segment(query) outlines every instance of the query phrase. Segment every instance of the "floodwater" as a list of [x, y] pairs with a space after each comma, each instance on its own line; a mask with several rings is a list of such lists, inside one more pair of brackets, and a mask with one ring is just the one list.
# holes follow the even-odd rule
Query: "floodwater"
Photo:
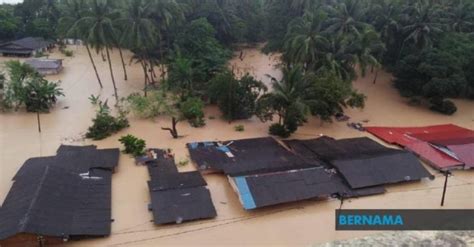
[[[113, 177], [112, 212], [113, 220], [111, 237], [68, 243], [72, 246], [160, 246], [183, 245], [189, 246], [214, 245], [308, 245], [369, 235], [373, 232], [335, 232], [335, 210], [341, 206], [338, 200], [314, 200], [267, 208], [250, 212], [242, 209], [237, 197], [223, 175], [205, 175], [218, 216], [214, 219], [176, 225], [156, 226], [151, 222], [152, 216], [146, 207], [150, 200], [147, 187], [148, 174], [144, 167], [136, 166], [131, 158], [121, 154], [119, 168]], [[132, 134], [146, 140], [148, 147], [171, 148], [176, 155], [177, 162], [189, 159], [184, 143], [195, 141], [236, 139], [267, 136], [268, 123], [262, 123], [256, 118], [230, 123], [221, 119], [217, 107], [206, 108], [207, 125], [203, 128], [196, 129], [183, 122], [178, 125], [178, 129], [183, 138], [176, 140], [160, 128], [170, 124], [169, 119], [143, 120], [130, 117], [131, 127], [103, 141], [93, 142], [82, 138], [94, 115], [94, 109], [87, 98], [91, 95], [99, 95], [113, 103], [113, 90], [107, 63], [103, 62], [99, 54], [95, 58], [105, 89], [100, 90], [86, 52], [84, 48], [72, 46], [75, 56], [64, 60], [65, 69], [60, 75], [47, 77], [51, 80], [61, 80], [66, 96], [61, 99], [51, 113], [41, 115], [42, 133], [37, 132], [36, 115], [23, 112], [0, 113], [0, 202], [4, 199], [11, 185], [11, 179], [25, 160], [31, 157], [53, 155], [61, 143], [81, 145], [94, 144], [102, 148], [120, 147], [118, 140], [122, 135]], [[451, 117], [434, 113], [424, 108], [409, 106], [391, 85], [391, 75], [380, 71], [377, 83], [373, 84], [372, 74], [354, 81], [354, 87], [368, 96], [365, 110], [348, 110], [347, 114], [356, 122], [368, 121], [370, 125], [414, 126], [451, 123], [474, 129], [474, 101], [455, 100], [459, 111]], [[437, 180], [388, 187], [388, 194], [344, 201], [343, 209], [377, 208], [414, 208], [418, 209], [439, 208], [443, 183], [441, 175], [430, 168]], [[243, 61], [239, 57], [239, 51], [230, 63], [236, 74], [249, 73], [269, 84], [268, 74], [277, 77], [281, 76], [276, 66], [278, 62], [278, 55], [266, 56], [254, 48], [244, 49]], [[449, 182], [445, 208], [474, 208], [474, 174], [470, 171], [455, 171]], [[321, 124], [318, 119], [311, 118], [306, 125], [300, 128], [293, 138], [315, 138], [322, 134], [340, 138], [357, 137], [370, 135], [349, 128], [343, 123]], [[113, 67], [120, 97], [142, 89], [144, 80], [141, 68], [132, 62], [128, 67], [129, 81], [124, 82], [118, 51], [112, 54], [114, 60]], [[234, 125], [244, 125], [245, 132], [234, 132]], [[194, 170], [192, 164], [178, 168], [182, 171]], [[50, 56], [63, 58], [57, 51]], [[125, 53], [127, 62], [131, 54]], [[0, 57], [0, 62], [8, 60]]]

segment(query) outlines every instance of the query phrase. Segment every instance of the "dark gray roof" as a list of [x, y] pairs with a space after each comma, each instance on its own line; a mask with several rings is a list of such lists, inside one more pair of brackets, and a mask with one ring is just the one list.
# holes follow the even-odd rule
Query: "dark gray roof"
[[[222, 171], [227, 175], [234, 176], [238, 176], [262, 173], [267, 172], [274, 172], [300, 168], [317, 167], [321, 166], [318, 160], [305, 160], [291, 152], [274, 139], [270, 137], [258, 138], [238, 140], [222, 142], [227, 146], [218, 147], [217, 143], [212, 142], [190, 143], [187, 145], [190, 153], [191, 159], [197, 164], [198, 168], [203, 171], [210, 170]], [[224, 152], [227, 148], [234, 157], [230, 157]]]
[[353, 188], [361, 188], [379, 185], [420, 180], [423, 178], [433, 177], [423, 166], [416, 157], [415, 155], [406, 151], [398, 152], [355, 158], [335, 160], [331, 162], [338, 170], [350, 185]]
[[27, 64], [32, 67], [39, 70], [40, 69], [58, 69], [62, 67], [62, 60], [58, 59], [38, 59], [34, 58], [36, 59], [30, 59], [24, 62]]
[[[111, 184], [112, 170], [92, 167], [87, 163], [92, 159], [86, 158], [80, 159], [80, 150], [74, 155], [70, 155], [74, 152], [61, 152], [61, 156], [29, 159], [15, 176], [13, 184], [0, 210], [0, 239], [5, 239], [19, 233], [28, 233], [56, 237], [82, 237], [105, 236], [110, 234], [111, 226]], [[88, 174], [81, 174], [84, 170]]]
[[[334, 171], [321, 167], [319, 168], [311, 168], [273, 173], [254, 175], [244, 177], [254, 202], [256, 208], [309, 199], [335, 196], [339, 196], [347, 198], [371, 195], [384, 193], [384, 187], [376, 187], [354, 190], [350, 188], [344, 180]], [[238, 185], [239, 194], [245, 193], [245, 189]]]
[[204, 187], [197, 187], [193, 188], [179, 189], [160, 191], [155, 191], [151, 192], [152, 206], [155, 224], [181, 223], [185, 221], [204, 219], [215, 217], [217, 214], [210, 198], [210, 194], [208, 189]]
[[199, 172], [188, 172], [180, 173], [175, 164], [173, 157], [166, 156], [164, 150], [153, 150], [158, 154], [157, 159], [146, 162], [150, 177], [148, 184], [151, 198], [151, 210], [152, 210], [155, 224], [181, 223], [185, 221], [196, 220], [216, 217], [216, 212], [208, 189], [204, 187], [208, 185]]
[[10, 49], [15, 50], [36, 50], [41, 48], [45, 48], [51, 44], [52, 44], [52, 41], [45, 40], [44, 38], [38, 37], [26, 37], [21, 39], [0, 44], [0, 50], [6, 50]]
[[300, 152], [304, 155], [310, 154], [315, 155], [337, 169], [353, 189], [407, 181], [414, 181], [432, 176], [423, 166], [415, 156], [408, 151], [388, 148], [368, 138], [356, 138], [336, 140], [328, 137], [308, 140], [295, 140], [285, 142], [296, 151]]
[[152, 191], [169, 190], [174, 189], [178, 189], [198, 187], [207, 186], [207, 184], [200, 173], [196, 171], [194, 172], [172, 173], [161, 173], [157, 176], [155, 176], [152, 180], [148, 182], [149, 188]]

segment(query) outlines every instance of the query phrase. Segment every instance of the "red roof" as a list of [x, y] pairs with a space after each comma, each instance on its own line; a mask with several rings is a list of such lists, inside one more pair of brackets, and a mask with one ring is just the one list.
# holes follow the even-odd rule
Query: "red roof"
[[449, 149], [454, 152], [459, 159], [460, 160], [467, 166], [470, 168], [474, 168], [474, 143], [469, 143], [471, 144], [455, 145], [449, 145], [448, 148]]
[[[474, 143], [474, 131], [450, 124], [445, 125], [440, 125], [421, 127], [410, 127], [406, 128], [388, 127], [366, 127], [367, 131], [381, 139], [391, 144], [396, 144], [406, 148], [417, 154], [434, 166], [439, 169], [444, 169], [462, 165], [470, 167], [474, 167], [473, 147]], [[430, 143], [437, 145], [445, 146], [459, 158], [458, 160], [433, 147]]]

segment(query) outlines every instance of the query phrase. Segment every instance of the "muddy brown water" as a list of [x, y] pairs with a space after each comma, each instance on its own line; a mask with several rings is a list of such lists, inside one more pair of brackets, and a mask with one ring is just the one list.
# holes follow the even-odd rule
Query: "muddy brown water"
[[[113, 220], [111, 237], [68, 243], [69, 246], [163, 246], [181, 245], [190, 246], [213, 245], [307, 245], [364, 236], [373, 232], [335, 232], [335, 209], [339, 208], [340, 202], [336, 200], [314, 200], [277, 206], [249, 212], [242, 209], [237, 197], [223, 175], [205, 175], [218, 214], [218, 218], [179, 225], [155, 226], [150, 221], [153, 215], [146, 209], [150, 199], [146, 182], [148, 178], [147, 170], [143, 167], [136, 166], [130, 157], [121, 154], [119, 167], [113, 178], [112, 211]], [[130, 117], [131, 127], [103, 141], [93, 142], [81, 138], [94, 117], [94, 110], [87, 97], [99, 94], [113, 103], [113, 90], [107, 65], [97, 54], [95, 58], [105, 89], [100, 90], [84, 47], [71, 46], [75, 57], [67, 58], [56, 52], [49, 57], [64, 58], [65, 71], [55, 76], [48, 76], [49, 80], [61, 80], [66, 96], [61, 98], [51, 113], [41, 115], [43, 132], [38, 134], [35, 114], [20, 112], [0, 113], [0, 203], [4, 199], [11, 185], [11, 179], [25, 160], [31, 157], [53, 155], [61, 143], [78, 145], [95, 144], [101, 148], [120, 147], [118, 140], [122, 135], [132, 134], [144, 139], [149, 147], [170, 148], [175, 152], [178, 161], [190, 159], [184, 143], [195, 141], [237, 139], [267, 136], [268, 123], [261, 123], [257, 118], [229, 123], [221, 119], [218, 109], [213, 106], [206, 107], [206, 117], [215, 117], [215, 119], [206, 119], [207, 124], [204, 128], [194, 129], [185, 122], [179, 124], [178, 129], [183, 138], [176, 140], [160, 128], [170, 124], [169, 119], [142, 120], [134, 117]], [[370, 125], [415, 126], [451, 123], [474, 129], [474, 101], [455, 100], [459, 111], [453, 116], [446, 116], [431, 112], [424, 108], [409, 106], [391, 85], [391, 75], [380, 71], [377, 83], [373, 84], [373, 73], [354, 81], [354, 87], [368, 96], [365, 110], [347, 110], [352, 121], [361, 122], [368, 119]], [[387, 187], [387, 194], [345, 201], [343, 207], [348, 209], [365, 208], [439, 208], [443, 180], [437, 172], [428, 168], [439, 177], [435, 180]], [[279, 55], [264, 55], [255, 48], [247, 48], [241, 61], [238, 52], [229, 65], [237, 74], [250, 73], [270, 86], [269, 76], [282, 77], [277, 67]], [[456, 171], [450, 180], [445, 208], [474, 208], [474, 176], [472, 171]], [[311, 118], [292, 138], [314, 138], [322, 134], [340, 138], [357, 137], [370, 135], [346, 127], [345, 123], [321, 124], [317, 118]], [[127, 66], [129, 81], [124, 81], [118, 51], [112, 54], [114, 61], [113, 66], [120, 96], [124, 96], [141, 90], [143, 86], [143, 76], [141, 68], [133, 63]], [[234, 125], [244, 125], [245, 132], [234, 132]], [[190, 164], [179, 169], [183, 171], [195, 170]], [[132, 54], [125, 53], [127, 61]], [[1, 57], [0, 62], [10, 59]]]

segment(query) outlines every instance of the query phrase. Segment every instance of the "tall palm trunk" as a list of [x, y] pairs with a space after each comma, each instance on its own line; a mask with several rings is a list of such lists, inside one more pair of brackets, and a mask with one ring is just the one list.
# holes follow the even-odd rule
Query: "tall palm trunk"
[[116, 102], [118, 105], [119, 100], [118, 93], [114, 77], [112, 65], [110, 57], [110, 55], [108, 47], [106, 47], [106, 53], [109, 65], [110, 72], [113, 85], [114, 89], [115, 99], [116, 97]]
[[124, 79], [127, 80], [128, 80], [127, 71], [126, 72], [126, 67], [123, 56], [122, 50], [119, 46], [118, 48], [121, 59], [122, 64], [124, 73]]
[[163, 56], [163, 50], [161, 37], [159, 37], [159, 48], [160, 52], [159, 50], [160, 56], [161, 73], [162, 81], [166, 80], [165, 79], [164, 67]]
[[378, 74], [379, 70], [377, 69], [375, 73], [375, 78], [374, 76], [373, 84], [377, 84], [376, 83], [378, 77]]
[[146, 62], [143, 62], [142, 60], [141, 64], [144, 72], [145, 77], [144, 86], [144, 96], [147, 97], [147, 88], [149, 80], [147, 70]]
[[91, 63], [93, 66], [97, 79], [101, 89], [103, 88], [103, 86], [99, 75], [94, 61], [89, 47], [88, 44], [85, 44], [87, 50]]

